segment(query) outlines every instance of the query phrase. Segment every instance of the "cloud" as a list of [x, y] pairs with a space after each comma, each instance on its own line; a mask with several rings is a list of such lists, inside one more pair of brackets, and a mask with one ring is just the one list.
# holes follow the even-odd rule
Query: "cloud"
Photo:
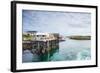
[[75, 34], [79, 34], [84, 33], [88, 34], [92, 31], [90, 31], [91, 25], [91, 14], [89, 13], [84, 13], [74, 12], [76, 13], [72, 12], [58, 12], [48, 11], [44, 11], [28, 10], [23, 10], [23, 17], [22, 15], [23, 23], [23, 31], [27, 31], [32, 30], [42, 32], [56, 32], [62, 34], [70, 34], [68, 35]]

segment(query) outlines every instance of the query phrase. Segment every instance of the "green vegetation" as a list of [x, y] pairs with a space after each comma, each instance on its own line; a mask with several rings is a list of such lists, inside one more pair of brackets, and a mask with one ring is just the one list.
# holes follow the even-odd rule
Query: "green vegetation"
[[76, 40], [91, 40], [91, 36], [68, 36], [68, 38]]
[[28, 35], [23, 34], [23, 40], [32, 40], [32, 36], [28, 34]]

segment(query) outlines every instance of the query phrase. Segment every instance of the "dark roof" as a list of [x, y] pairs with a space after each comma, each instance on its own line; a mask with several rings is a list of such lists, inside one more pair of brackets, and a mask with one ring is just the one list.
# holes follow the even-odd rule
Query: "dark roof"
[[26, 31], [29, 33], [37, 33], [37, 31]]

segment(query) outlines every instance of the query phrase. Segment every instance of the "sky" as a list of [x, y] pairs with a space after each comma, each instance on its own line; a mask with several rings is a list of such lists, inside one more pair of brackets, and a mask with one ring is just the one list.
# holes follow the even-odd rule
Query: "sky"
[[42, 33], [40, 32], [46, 33], [44, 32], [49, 33], [58, 33], [62, 35], [90, 35], [91, 33], [91, 13], [86, 13], [80, 12], [82, 13], [78, 12], [69, 12], [53, 11], [47, 11], [31, 10], [23, 10], [22, 13], [22, 20], [23, 28], [23, 32], [28, 31], [36, 31]]

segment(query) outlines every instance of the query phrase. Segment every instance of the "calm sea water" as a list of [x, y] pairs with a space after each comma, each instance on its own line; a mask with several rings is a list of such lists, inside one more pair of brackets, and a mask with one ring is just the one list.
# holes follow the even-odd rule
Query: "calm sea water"
[[59, 43], [60, 47], [59, 45], [60, 48], [58, 49], [60, 50], [55, 53], [54, 54], [51, 58], [51, 60], [55, 61], [60, 60], [86, 60], [91, 58], [91, 41], [89, 40], [76, 40], [66, 39], [66, 41], [62, 42]]
[[54, 51], [52, 51], [52, 55], [50, 54], [44, 54], [46, 55], [39, 56], [35, 54], [33, 54], [29, 51], [28, 50], [24, 51], [22, 59], [23, 57], [23, 60], [21, 61], [26, 62], [34, 62], [49, 61], [63, 61], [78, 60], [87, 60], [91, 59], [91, 40], [78, 40], [66, 39], [66, 41], [63, 41], [59, 43], [59, 49], [57, 49]]

